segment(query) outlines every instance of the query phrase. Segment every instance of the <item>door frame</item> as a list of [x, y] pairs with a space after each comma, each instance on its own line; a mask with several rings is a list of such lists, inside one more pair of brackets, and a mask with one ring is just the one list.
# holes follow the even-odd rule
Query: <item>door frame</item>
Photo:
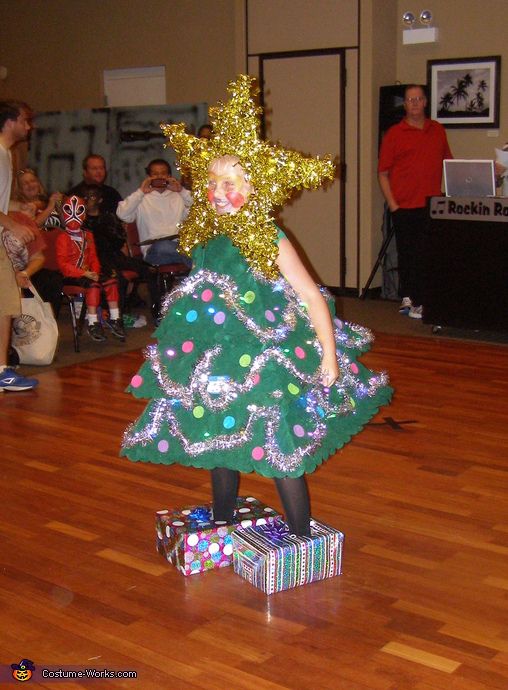
[[264, 75], [264, 61], [278, 59], [289, 59], [303, 57], [317, 57], [329, 55], [337, 55], [339, 59], [340, 82], [339, 87], [339, 160], [337, 165], [339, 186], [339, 250], [340, 254], [339, 261], [339, 289], [345, 288], [346, 278], [346, 235], [345, 230], [346, 206], [346, 177], [347, 165], [345, 160], [346, 110], [346, 48], [329, 48], [323, 49], [273, 52], [263, 53], [248, 56], [258, 58], [259, 70], [260, 104], [262, 108], [261, 125], [261, 137], [266, 139]]

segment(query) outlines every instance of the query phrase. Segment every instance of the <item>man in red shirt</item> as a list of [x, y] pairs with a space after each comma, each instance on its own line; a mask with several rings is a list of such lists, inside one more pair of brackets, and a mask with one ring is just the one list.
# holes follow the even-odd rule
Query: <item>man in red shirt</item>
[[402, 121], [389, 129], [382, 142], [378, 166], [378, 176], [380, 187], [392, 215], [397, 247], [400, 291], [402, 297], [401, 312], [417, 319], [422, 319], [422, 296], [423, 284], [422, 265], [424, 232], [426, 220], [426, 197], [441, 195], [442, 167], [443, 160], [452, 157], [444, 128], [438, 122], [426, 118], [425, 109], [427, 102], [424, 88], [419, 85], [410, 85], [405, 89], [404, 106], [406, 116]]

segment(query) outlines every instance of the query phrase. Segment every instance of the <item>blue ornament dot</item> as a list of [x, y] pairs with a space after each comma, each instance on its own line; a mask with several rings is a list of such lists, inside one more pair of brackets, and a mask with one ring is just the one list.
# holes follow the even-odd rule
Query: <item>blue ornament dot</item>
[[189, 310], [186, 315], [186, 318], [187, 322], [191, 323], [197, 320], [198, 316], [198, 314], [196, 310]]
[[236, 420], [233, 416], [226, 416], [223, 422], [223, 424], [224, 428], [229, 429], [233, 428], [235, 424]]

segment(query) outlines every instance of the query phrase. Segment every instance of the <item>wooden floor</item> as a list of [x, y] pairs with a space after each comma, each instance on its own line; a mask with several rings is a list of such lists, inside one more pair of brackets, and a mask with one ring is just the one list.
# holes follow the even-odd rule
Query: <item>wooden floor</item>
[[[357, 438], [309, 478], [314, 516], [343, 530], [346, 536], [343, 576], [267, 597], [228, 569], [185, 578], [155, 552], [154, 510], [199, 502], [209, 496], [208, 475], [205, 471], [130, 463], [117, 457], [122, 430], [141, 410], [141, 404], [122, 391], [142, 359], [137, 352], [47, 372], [35, 392], [3, 394], [0, 398], [0, 433], [2, 438], [0, 532], [0, 673], [7, 674], [10, 664], [29, 657], [39, 669], [44, 666], [136, 670], [139, 678], [96, 682], [28, 683], [26, 687], [164, 690], [218, 689], [223, 690], [507, 690], [508, 682], [508, 347], [381, 335], [365, 360], [373, 368], [388, 370], [397, 392], [393, 402]], [[280, 507], [272, 481], [245, 475], [241, 491]]]

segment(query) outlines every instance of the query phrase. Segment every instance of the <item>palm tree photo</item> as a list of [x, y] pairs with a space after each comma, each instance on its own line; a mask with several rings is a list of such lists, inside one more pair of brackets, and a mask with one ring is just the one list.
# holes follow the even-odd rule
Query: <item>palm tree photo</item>
[[441, 118], [489, 117], [490, 111], [490, 87], [490, 70], [485, 68], [464, 70], [454, 69], [441, 69], [437, 76], [437, 91], [438, 101], [437, 116]]

